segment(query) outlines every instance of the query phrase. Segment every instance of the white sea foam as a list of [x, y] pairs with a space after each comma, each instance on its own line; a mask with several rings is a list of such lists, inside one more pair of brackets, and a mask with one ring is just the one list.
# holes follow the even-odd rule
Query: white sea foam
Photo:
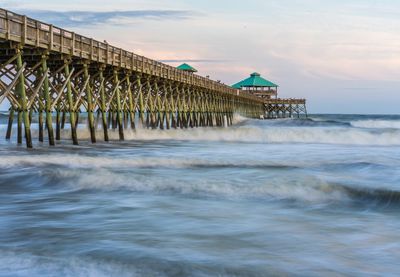
[[156, 272], [149, 269], [144, 270], [134, 266], [125, 264], [101, 261], [97, 261], [92, 259], [74, 258], [75, 257], [65, 258], [54, 258], [39, 256], [27, 253], [17, 253], [9, 251], [0, 251], [0, 276], [69, 276], [84, 277], [119, 276], [145, 276], [149, 274], [153, 277]]
[[[384, 121], [380, 123], [375, 121], [368, 122], [351, 123], [356, 126], [363, 128], [331, 127], [301, 127], [263, 126], [261, 127], [248, 125], [225, 128], [203, 128], [183, 129], [155, 130], [140, 128], [136, 130], [124, 130], [125, 140], [130, 141], [148, 141], [155, 140], [172, 141], [176, 140], [187, 141], [241, 142], [256, 143], [291, 143], [324, 144], [357, 145], [386, 146], [396, 146], [400, 145], [400, 131], [396, 129], [396, 125], [400, 129], [400, 122], [395, 122], [391, 123]], [[78, 132], [78, 139], [87, 141], [90, 140], [90, 132], [82, 125]], [[109, 130], [109, 139], [116, 141], [120, 138], [117, 130]], [[67, 125], [65, 129], [61, 131], [62, 138], [70, 140], [71, 135]], [[103, 141], [103, 131], [99, 128], [96, 132], [96, 137], [98, 141]], [[366, 128], [394, 128], [389, 130], [385, 130], [379, 133], [375, 132]], [[32, 130], [33, 138], [38, 136], [37, 130]]]
[[400, 129], [400, 121], [396, 120], [360, 120], [356, 121], [351, 121], [351, 125], [354, 127], [365, 128], [370, 128], [381, 129], [379, 128], [385, 129], [389, 128], [396, 129]]
[[[203, 141], [242, 142], [267, 143], [307, 143], [330, 144], [365, 145], [378, 145], [383, 146], [400, 145], [400, 129], [400, 121], [392, 120], [364, 120], [352, 121], [351, 126], [360, 128], [334, 127], [329, 127], [281, 126], [273, 124], [267, 124], [274, 121], [265, 121], [266, 125], [261, 121], [253, 121], [235, 114], [234, 121], [238, 125], [227, 128], [205, 128], [158, 130], [152, 130], [141, 127], [141, 124], [137, 124], [137, 130], [124, 130], [126, 140], [138, 140], [142, 141], [155, 140], [164, 140]], [[87, 127], [81, 124], [78, 133], [79, 140], [90, 140], [90, 134]], [[117, 130], [109, 130], [109, 136], [111, 140], [119, 140], [119, 135]], [[70, 139], [69, 125], [67, 123], [62, 133], [62, 137], [66, 139]], [[99, 125], [96, 135], [98, 141], [102, 141], [103, 135], [103, 131]], [[0, 129], [4, 132], [6, 128], [6, 124], [1, 124]], [[33, 129], [33, 137], [39, 136], [37, 130]], [[368, 128], [382, 129], [379, 133], [374, 130], [369, 130]], [[15, 136], [16, 126], [14, 126], [13, 135]], [[391, 130], [383, 130], [389, 128]]]
[[[335, 144], [358, 145], [378, 145], [382, 146], [389, 145], [400, 145], [400, 132], [390, 132], [374, 133], [367, 130], [346, 128], [339, 128], [291, 127], [272, 127], [274, 126], [260, 128], [255, 126], [240, 126], [242, 127], [222, 128], [201, 128], [182, 130], [154, 130], [142, 129], [135, 131], [125, 130], [125, 139], [130, 140], [173, 140], [196, 141], [211, 141], [234, 142], [273, 143], [302, 143]], [[85, 130], [80, 130], [79, 135], [80, 139], [90, 139], [90, 133]], [[110, 132], [110, 138], [114, 140], [118, 140], [118, 131]], [[100, 130], [96, 136], [101, 139], [102, 133]]]

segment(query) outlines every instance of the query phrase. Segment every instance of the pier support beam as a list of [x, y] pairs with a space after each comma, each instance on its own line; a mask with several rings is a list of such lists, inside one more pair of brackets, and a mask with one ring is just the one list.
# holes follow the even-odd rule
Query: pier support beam
[[[19, 97], [20, 103], [21, 109], [22, 107], [24, 125], [25, 129], [25, 134], [26, 144], [27, 148], [32, 148], [32, 140], [30, 126], [29, 113], [27, 105], [27, 100], [25, 88], [25, 77], [23, 73], [19, 75], [19, 82], [17, 83], [16, 90]], [[22, 56], [21, 49], [17, 47], [16, 52], [17, 52], [16, 67], [17, 71], [22, 70], [24, 70], [25, 65], [23, 65], [22, 60]]]
[[122, 123], [123, 120], [122, 115], [123, 117], [123, 113], [121, 105], [121, 98], [120, 93], [121, 95], [120, 86], [120, 82], [118, 76], [118, 72], [119, 71], [115, 70], [113, 72], [114, 83], [116, 95], [117, 107], [117, 122], [119, 133], [119, 140], [123, 141], [124, 140], [123, 121]]
[[128, 96], [129, 108], [129, 112], [130, 126], [133, 131], [135, 128], [135, 105], [132, 92], [132, 86], [131, 82], [130, 77], [132, 74], [132, 72], [128, 71], [126, 74], [126, 88]]
[[106, 81], [104, 77], [104, 67], [100, 67], [99, 70], [99, 82], [100, 80], [99, 88], [100, 92], [101, 106], [100, 111], [101, 109], [102, 122], [104, 138], [104, 141], [108, 142], [109, 140], [108, 131], [108, 127], [109, 125], [107, 121], [107, 104], [106, 100], [105, 83]]
[[[67, 98], [69, 114], [71, 133], [71, 137], [74, 145], [78, 145], [77, 128], [76, 123], [76, 119], [75, 114], [76, 116], [75, 106], [73, 98], [73, 94], [72, 89], [71, 82], [70, 78], [67, 77], [70, 76], [70, 68], [69, 61], [65, 59], [64, 63], [65, 62], [64, 72], [67, 79], [67, 87], [66, 85], [67, 91]], [[65, 119], [65, 110], [64, 112], [64, 121]]]
[[49, 76], [47, 64], [47, 60], [48, 56], [43, 54], [42, 59], [42, 74], [44, 75], [43, 90], [43, 97], [45, 101], [46, 115], [46, 126], [48, 133], [48, 139], [50, 147], [55, 145], [53, 126], [52, 123], [52, 99], [50, 95], [49, 82]]
[[96, 138], [94, 122], [94, 113], [93, 115], [94, 109], [93, 104], [92, 89], [89, 81], [90, 79], [89, 73], [88, 70], [88, 64], [84, 62], [83, 66], [84, 72], [84, 78], [86, 85], [85, 89], [86, 95], [88, 117], [88, 121], [91, 140], [92, 143], [96, 143]]
[[12, 131], [12, 128], [14, 116], [14, 109], [12, 106], [9, 111], [9, 115], [8, 124], [6, 135], [6, 140], [10, 140]]
[[136, 84], [138, 92], [139, 110], [139, 115], [142, 127], [146, 126], [145, 125], [145, 108], [144, 103], [143, 90], [141, 80], [141, 75], [138, 75], [136, 80]]

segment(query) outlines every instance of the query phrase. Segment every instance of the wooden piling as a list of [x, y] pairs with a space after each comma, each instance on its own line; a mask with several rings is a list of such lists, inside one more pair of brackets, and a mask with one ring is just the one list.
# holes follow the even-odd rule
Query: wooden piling
[[67, 100], [69, 115], [71, 134], [72, 141], [74, 145], [78, 145], [77, 128], [76, 129], [77, 123], [76, 112], [74, 104], [72, 88], [71, 79], [67, 77], [69, 77], [71, 73], [70, 70], [70, 61], [68, 60], [64, 60], [65, 65], [64, 69], [64, 73], [67, 79], [67, 87], [66, 85], [67, 91]]
[[61, 124], [60, 111], [59, 107], [57, 107], [56, 112], [56, 139], [57, 141], [61, 140]]
[[52, 112], [51, 108], [52, 104], [50, 93], [49, 84], [48, 72], [47, 61], [48, 56], [43, 54], [42, 59], [42, 74], [44, 74], [43, 91], [43, 95], [45, 100], [46, 114], [46, 128], [48, 132], [48, 139], [50, 147], [55, 145], [53, 128], [52, 121]]
[[[105, 95], [105, 84], [104, 71], [104, 67], [100, 67], [99, 71], [100, 85], [101, 108], [102, 120], [103, 131], [104, 137], [104, 141], [109, 141], [108, 132], [108, 130], [110, 122], [110, 118], [109, 117], [107, 121], [106, 109], [107, 110], [106, 104], [107, 106]], [[110, 112], [109, 115], [110, 117]]]
[[146, 126], [145, 125], [145, 110], [143, 94], [141, 80], [141, 75], [137, 75], [136, 80], [138, 92], [139, 104], [139, 115], [142, 127]]
[[39, 133], [39, 139], [38, 137], [39, 142], [43, 142], [44, 141], [44, 137], [43, 122], [43, 112], [40, 108], [38, 116]]
[[21, 110], [18, 110], [18, 114], [17, 121], [18, 119], [17, 126], [17, 142], [18, 144], [22, 144], [22, 125], [23, 115]]
[[9, 115], [8, 124], [6, 135], [6, 140], [10, 140], [12, 131], [12, 127], [14, 118], [14, 109], [12, 106], [9, 111]]
[[135, 105], [132, 92], [132, 88], [131, 87], [132, 85], [130, 80], [131, 72], [127, 72], [126, 75], [126, 82], [127, 90], [129, 105], [129, 112], [130, 126], [133, 131], [135, 128]]
[[[23, 112], [23, 116], [25, 131], [26, 144], [27, 148], [32, 148], [32, 140], [30, 126], [29, 113], [27, 105], [27, 100], [25, 88], [25, 79], [24, 74], [20, 74], [19, 81], [16, 88], [18, 94], [20, 98], [20, 105], [22, 108]], [[22, 70], [23, 66], [22, 59], [22, 54], [20, 48], [16, 49], [17, 55], [17, 64], [16, 69], [18, 70]]]
[[88, 122], [90, 133], [91, 141], [92, 143], [96, 143], [96, 138], [94, 122], [94, 118], [93, 111], [94, 113], [93, 106], [93, 102], [92, 91], [91, 86], [89, 80], [90, 77], [88, 71], [88, 64], [84, 62], [83, 66], [84, 72], [84, 77], [86, 84], [86, 89], [85, 87], [86, 95], [87, 106], [88, 118]]
[[119, 77], [118, 79], [118, 74], [117, 70], [114, 70], [113, 74], [114, 78], [114, 84], [116, 91], [117, 111], [117, 121], [119, 132], [119, 140], [123, 141], [124, 139], [123, 122], [123, 112], [121, 106], [120, 86]]
[[62, 131], [65, 127], [66, 117], [66, 112], [63, 110], [62, 109], [61, 116], [61, 129]]

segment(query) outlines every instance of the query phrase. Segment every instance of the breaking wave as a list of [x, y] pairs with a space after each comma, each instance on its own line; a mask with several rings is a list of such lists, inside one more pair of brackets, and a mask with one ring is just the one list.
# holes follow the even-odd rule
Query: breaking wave
[[[125, 140], [130, 141], [148, 141], [152, 140], [173, 141], [202, 141], [258, 143], [295, 143], [318, 144], [360, 145], [383, 146], [396, 146], [400, 145], [400, 129], [388, 129], [377, 132], [373, 129], [361, 128], [345, 128], [341, 127], [329, 128], [300, 127], [264, 126], [262, 127], [246, 125], [226, 128], [199, 128], [180, 130], [160, 130], [138, 129], [135, 131], [129, 130], [125, 130]], [[78, 136], [80, 140], [89, 141], [91, 135], [84, 126], [78, 130]], [[120, 138], [117, 131], [110, 130], [109, 135], [110, 139], [116, 141]], [[66, 140], [70, 139], [70, 132], [66, 129], [62, 131], [62, 138]], [[103, 139], [103, 131], [97, 130], [96, 137], [100, 143]], [[39, 135], [34, 129], [32, 133], [35, 138]], [[5, 125], [1, 125], [0, 130], [6, 131]], [[4, 139], [0, 137], [0, 141]], [[13, 132], [14, 137], [16, 132]], [[69, 145], [69, 142], [64, 143]]]
[[[287, 174], [283, 176], [275, 170], [297, 170], [296, 162], [282, 164], [270, 162], [254, 161], [213, 161], [198, 159], [170, 158], [143, 158], [131, 159], [104, 157], [100, 158], [65, 154], [61, 156], [54, 155], [10, 156], [6, 159], [0, 160], [0, 167], [4, 169], [14, 168], [18, 165], [22, 168], [40, 168], [38, 175], [47, 180], [46, 184], [50, 185], [57, 184], [72, 191], [91, 190], [109, 191], [120, 190], [125, 190], [142, 193], [179, 194], [197, 197], [250, 198], [272, 201], [280, 200], [298, 201], [306, 203], [321, 204], [347, 203], [351, 204], [384, 207], [400, 206], [400, 191], [383, 188], [365, 188], [361, 187], [329, 182], [307, 175]], [[268, 181], [262, 181], [249, 182], [238, 173], [233, 176], [222, 179], [211, 176], [203, 175], [204, 168], [217, 169], [228, 169], [232, 170], [253, 168], [273, 172]], [[166, 176], [155, 173], [166, 168], [179, 170], [199, 169], [198, 174], [202, 174], [203, 178], [194, 178], [188, 179], [180, 175], [178, 170], [175, 174]], [[9, 183], [8, 178], [14, 178], [14, 175], [3, 174], [3, 182]], [[357, 165], [371, 167], [369, 163]], [[154, 171], [155, 175], [149, 173], [149, 169]], [[312, 164], [308, 166], [318, 166]]]
[[394, 120], [360, 120], [358, 121], [352, 121], [351, 124], [353, 127], [364, 128], [386, 129], [400, 129], [400, 121]]
[[[234, 118], [234, 126], [227, 128], [206, 128], [159, 130], [154, 130], [142, 128], [137, 124], [138, 130], [125, 130], [125, 139], [133, 141], [165, 140], [174, 141], [178, 140], [185, 141], [210, 141], [233, 142], [258, 143], [295, 143], [318, 144], [361, 145], [384, 146], [395, 146], [400, 145], [400, 122], [397, 117], [388, 120], [378, 119], [371, 119], [365, 120], [354, 117], [352, 120], [339, 118], [338, 119], [326, 117], [313, 117], [306, 119], [288, 119], [266, 120], [263, 121], [247, 119], [236, 115]], [[87, 141], [91, 137], [87, 127], [83, 122], [78, 131], [78, 135], [79, 139]], [[67, 123], [62, 133], [63, 139], [70, 139], [69, 125]], [[119, 136], [117, 130], [110, 130], [109, 135], [111, 140], [118, 140]], [[96, 134], [97, 139], [101, 142], [103, 135], [100, 125]], [[36, 125], [32, 125], [34, 138], [38, 136]], [[0, 124], [0, 129], [3, 133], [6, 128], [6, 123]], [[15, 136], [16, 126], [14, 126], [13, 135]]]
[[[372, 145], [383, 146], [400, 145], [400, 130], [388, 130], [377, 133], [372, 130], [349, 128], [314, 128], [310, 127], [294, 128], [289, 128], [269, 126], [262, 127], [254, 126], [238, 126], [240, 127], [222, 128], [203, 128], [183, 130], [151, 130], [143, 129], [135, 131], [125, 131], [125, 138], [128, 140], [155, 140], [212, 141], [235, 142], [266, 143], [305, 143], [328, 144], [359, 145]], [[80, 139], [89, 139], [89, 132], [82, 130], [79, 134]], [[111, 139], [118, 140], [118, 132], [110, 132]], [[102, 133], [101, 131], [96, 135], [101, 139]]]

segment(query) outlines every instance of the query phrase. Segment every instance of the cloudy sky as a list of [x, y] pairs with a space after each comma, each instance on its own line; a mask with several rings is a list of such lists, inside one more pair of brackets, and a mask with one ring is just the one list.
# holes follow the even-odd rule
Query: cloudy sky
[[307, 97], [309, 111], [317, 113], [400, 113], [400, 0], [249, 0], [245, 1], [225, 0], [146, 0], [48, 1], [6, 1], [0, 0], [0, 6], [100, 40], [106, 40], [111, 44], [176, 66], [185, 61], [196, 67], [201, 75], [208, 75], [227, 84], [232, 84], [243, 79], [255, 70], [271, 81], [280, 84], [280, 97]]

